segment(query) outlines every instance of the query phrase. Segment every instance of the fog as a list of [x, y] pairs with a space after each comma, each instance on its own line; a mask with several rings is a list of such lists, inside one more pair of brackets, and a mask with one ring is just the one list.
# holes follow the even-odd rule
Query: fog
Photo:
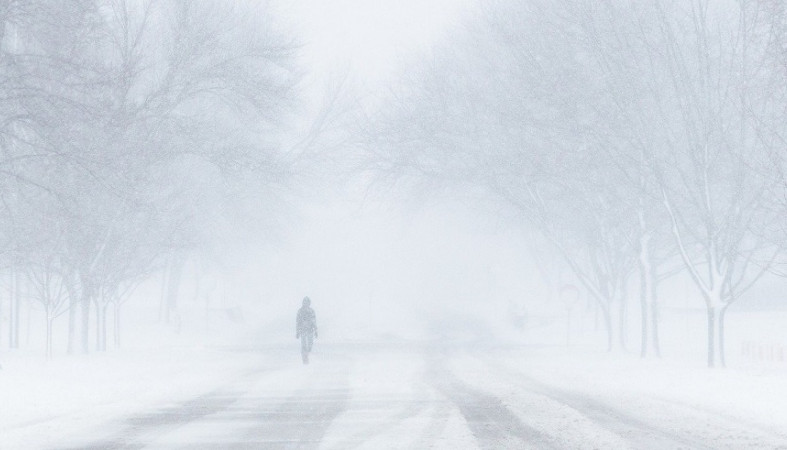
[[780, 3], [721, 0], [589, 1], [350, 0], [248, 1], [121, 0], [57, 2], [0, 0], [0, 384], [0, 448], [786, 448], [787, 405], [773, 400], [787, 395], [787, 304], [784, 299], [787, 198], [787, 11]]

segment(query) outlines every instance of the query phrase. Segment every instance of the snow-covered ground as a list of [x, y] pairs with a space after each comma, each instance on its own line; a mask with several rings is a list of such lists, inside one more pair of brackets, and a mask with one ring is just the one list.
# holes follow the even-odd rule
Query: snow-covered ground
[[311, 366], [301, 366], [296, 341], [289, 345], [255, 349], [165, 348], [142, 352], [120, 352], [83, 358], [61, 358], [48, 362], [20, 355], [5, 358], [0, 377], [0, 448], [64, 448], [128, 446], [158, 448], [203, 446], [217, 449], [228, 443], [280, 449], [300, 440], [308, 448], [623, 448], [787, 448], [787, 401], [786, 369], [777, 365], [743, 369], [709, 370], [697, 364], [641, 359], [621, 354], [577, 352], [560, 347], [530, 346], [481, 347], [397, 345], [350, 345], [318, 343]]
[[48, 362], [36, 354], [3, 353], [3, 365], [0, 377], [0, 448], [56, 448], [62, 446], [69, 436], [77, 436], [109, 419], [170, 402], [182, 401], [199, 395], [230, 379], [247, 368], [261, 363], [236, 354], [188, 347], [162, 349], [131, 352], [118, 352], [71, 357], [62, 356]]

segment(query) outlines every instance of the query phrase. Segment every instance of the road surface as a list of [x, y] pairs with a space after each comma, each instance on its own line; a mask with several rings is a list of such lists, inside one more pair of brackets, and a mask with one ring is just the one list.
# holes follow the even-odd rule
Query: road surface
[[743, 423], [682, 404], [636, 396], [624, 401], [599, 398], [580, 392], [557, 388], [506, 365], [504, 359], [487, 350], [474, 351], [334, 346], [325, 345], [317, 349], [309, 366], [300, 365], [298, 350], [272, 358], [250, 351], [249, 358], [260, 358], [260, 366], [244, 372], [204, 395], [179, 403], [164, 405], [110, 421], [102, 428], [107, 434], [68, 448], [119, 449], [430, 449], [534, 449], [615, 448], [651, 449], [787, 448], [787, 430], [775, 430]]

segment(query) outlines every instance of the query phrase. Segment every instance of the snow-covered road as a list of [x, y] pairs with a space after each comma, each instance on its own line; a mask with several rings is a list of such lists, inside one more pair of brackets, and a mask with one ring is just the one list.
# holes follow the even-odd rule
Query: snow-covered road
[[311, 365], [301, 366], [297, 354], [277, 353], [273, 356], [250, 351], [245, 357], [260, 359], [214, 388], [194, 398], [168, 402], [103, 420], [86, 433], [83, 429], [75, 436], [64, 436], [62, 448], [112, 449], [117, 448], [228, 448], [413, 449], [432, 448], [469, 449], [633, 448], [637, 449], [714, 448], [782, 448], [787, 449], [787, 431], [771, 424], [753, 423], [692, 403], [637, 390], [601, 388], [588, 378], [590, 389], [580, 389], [570, 382], [572, 374], [549, 377], [542, 364], [528, 364], [528, 355], [513, 357], [510, 351], [370, 347], [325, 345], [316, 351]]
[[[531, 448], [712, 449], [787, 449], [787, 429], [747, 422], [718, 410], [641, 390], [623, 388], [599, 391], [591, 387], [595, 381], [590, 375], [587, 386], [567, 384], [559, 378], [550, 379], [536, 369], [531, 374], [527, 365], [519, 364], [514, 367], [498, 355], [492, 357], [466, 354], [451, 360], [452, 365], [463, 368], [454, 372], [461, 375], [469, 389], [486, 389], [483, 395], [503, 404], [497, 407], [513, 412], [525, 426], [546, 436], [539, 442], [532, 442]], [[487, 446], [480, 442], [482, 448], [495, 448], [494, 444]], [[574, 369], [581, 372], [583, 368], [579, 366]], [[509, 448], [520, 448], [514, 445]]]

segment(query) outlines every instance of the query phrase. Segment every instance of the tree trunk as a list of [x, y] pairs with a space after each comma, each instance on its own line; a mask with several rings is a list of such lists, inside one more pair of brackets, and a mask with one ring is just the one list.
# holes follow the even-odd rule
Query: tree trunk
[[159, 322], [169, 323], [168, 301], [167, 297], [168, 291], [168, 286], [170, 267], [169, 261], [164, 267], [162, 272], [161, 291], [159, 310]]
[[627, 348], [627, 328], [628, 324], [627, 309], [627, 305], [625, 296], [621, 296], [619, 300], [620, 301], [618, 323], [619, 321], [619, 335], [618, 337], [621, 349], [626, 350]]
[[106, 305], [102, 305], [97, 302], [96, 305], [96, 351], [106, 351], [106, 317], [107, 309]]
[[651, 306], [651, 313], [650, 315], [651, 319], [652, 341], [653, 351], [655, 356], [660, 358], [661, 356], [660, 348], [659, 327], [659, 319], [658, 306], [656, 302], [654, 296], [654, 300]]
[[46, 311], [47, 316], [46, 331], [46, 359], [48, 360], [52, 358], [53, 354], [53, 338], [52, 334], [53, 324], [54, 318], [50, 317], [50, 311]]
[[199, 302], [201, 291], [201, 281], [202, 275], [199, 270], [195, 270], [194, 286], [194, 290], [193, 303], [196, 304]]
[[108, 305], [104, 304], [99, 315], [102, 317], [101, 322], [101, 328], [100, 333], [102, 337], [101, 340], [101, 351], [107, 351], [107, 321]]
[[30, 342], [30, 338], [32, 326], [32, 318], [33, 314], [31, 313], [32, 307], [32, 303], [30, 300], [32, 296], [30, 292], [32, 288], [29, 284], [25, 284], [25, 288], [24, 295], [20, 297], [28, 300], [24, 302], [26, 309], [26, 313], [25, 317], [26, 321], [25, 340], [25, 345], [29, 346]]
[[719, 308], [711, 306], [708, 306], [707, 311], [707, 364], [710, 369], [716, 366], [716, 343], [715, 339], [717, 334], [717, 329], [719, 312]]
[[643, 358], [647, 356], [649, 344], [648, 340], [649, 336], [649, 331], [648, 327], [649, 321], [649, 310], [647, 296], [643, 293], [647, 289], [646, 282], [643, 277], [641, 277], [640, 286], [640, 298], [641, 320], [641, 335], [640, 356]]
[[725, 349], [725, 321], [726, 311], [729, 305], [729, 302], [720, 308], [718, 318], [718, 350], [720, 367], [726, 368]]
[[119, 300], [115, 303], [114, 312], [114, 324], [113, 328], [114, 344], [116, 348], [120, 348], [121, 344], [120, 325], [120, 320], [121, 304]]
[[184, 266], [184, 261], [176, 255], [171, 260], [167, 286], [167, 317], [169, 323], [169, 314], [177, 309], [180, 283]]
[[19, 279], [16, 267], [11, 267], [11, 286], [9, 310], [9, 348], [14, 349], [19, 349], [20, 322], [20, 304]]
[[651, 319], [652, 341], [651, 343], [655, 357], [661, 357], [660, 347], [659, 328], [658, 292], [658, 278], [655, 265], [651, 263], [649, 273], [651, 282], [650, 286], [651, 290], [650, 303], [651, 312], [650, 315]]
[[640, 252], [638, 261], [638, 265], [640, 277], [640, 300], [641, 322], [641, 336], [640, 357], [646, 357], [649, 349], [649, 325], [650, 321], [649, 314], [651, 312], [652, 298], [653, 291], [652, 286], [654, 281], [652, 275], [653, 275], [649, 247], [650, 238], [646, 233], [642, 233], [640, 240]]
[[89, 353], [89, 326], [91, 299], [91, 294], [89, 286], [83, 284], [83, 289], [81, 301], [81, 341], [80, 339], [81, 347], [81, 352], [85, 354]]
[[602, 306], [601, 308], [602, 316], [606, 331], [607, 335], [607, 351], [610, 352], [613, 350], [613, 328], [610, 307], [608, 306]]
[[67, 353], [70, 354], [74, 354], [76, 350], [77, 330], [77, 320], [79, 304], [78, 297], [76, 293], [76, 289], [70, 281], [65, 285], [69, 296], [69, 307], [68, 332]]
[[102, 338], [101, 333], [101, 309], [97, 298], [92, 302], [94, 303], [95, 317], [95, 347], [94, 347], [96, 351], [101, 351], [101, 342]]

